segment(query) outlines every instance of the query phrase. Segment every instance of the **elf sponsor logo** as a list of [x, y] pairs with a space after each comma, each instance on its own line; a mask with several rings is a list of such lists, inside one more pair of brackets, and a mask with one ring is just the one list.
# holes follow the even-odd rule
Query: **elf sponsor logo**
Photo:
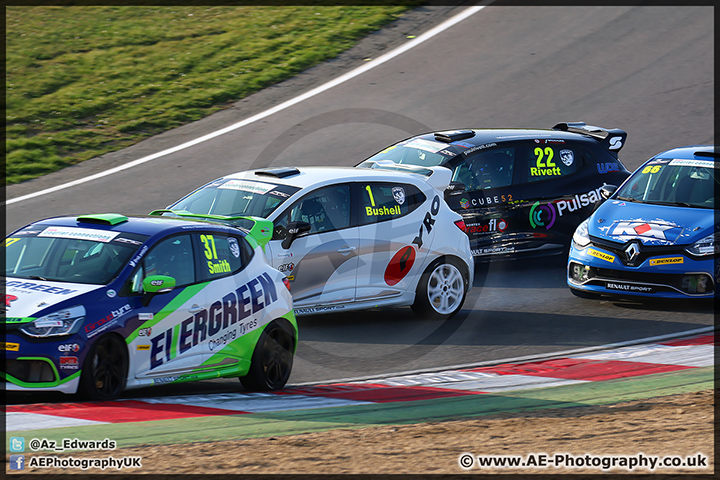
[[684, 257], [669, 257], [665, 258], [649, 259], [649, 266], [665, 265], [672, 264], [680, 264], [684, 263]]
[[152, 327], [148, 327], [144, 328], [140, 328], [138, 331], [138, 336], [142, 336], [149, 337], [152, 333]]
[[612, 229], [610, 235], [624, 237], [632, 237], [630, 238], [642, 237], [651, 238], [673, 242], [679, 237], [683, 230], [682, 228], [673, 225], [641, 222], [624, 222], [617, 222]]
[[74, 344], [69, 344], [59, 345], [58, 347], [58, 351], [63, 352], [71, 352], [75, 353], [79, 351], [80, 350], [80, 346], [76, 343]]
[[502, 232], [506, 230], [508, 225], [507, 221], [503, 219], [496, 219], [494, 218], [489, 220], [487, 224], [469, 224], [467, 227], [468, 233], [481, 234], [487, 234], [491, 233]]
[[[151, 338], [150, 369], [154, 369], [171, 360], [178, 354], [182, 354], [203, 342], [219, 334], [224, 335], [232, 326], [233, 332], [237, 323], [246, 324], [242, 320], [259, 312], [276, 301], [278, 297], [275, 285], [271, 277], [266, 272], [240, 287], [234, 292], [230, 292], [221, 299], [212, 303], [208, 309], [204, 309], [187, 318], [174, 328], [169, 328], [165, 331]], [[242, 334], [253, 329], [242, 327]], [[217, 347], [217, 336], [212, 344]]]

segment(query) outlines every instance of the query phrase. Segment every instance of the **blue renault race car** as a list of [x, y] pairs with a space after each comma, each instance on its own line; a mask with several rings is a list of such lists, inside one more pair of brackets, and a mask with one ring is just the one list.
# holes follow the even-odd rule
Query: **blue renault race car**
[[126, 388], [226, 377], [239, 377], [246, 389], [263, 390], [282, 388], [289, 378], [297, 340], [297, 328], [289, 285], [283, 274], [269, 266], [262, 249], [272, 233], [271, 221], [243, 217], [235, 220], [248, 223], [246, 229], [205, 221], [156, 217], [126, 217], [115, 213], [45, 219], [12, 232], [3, 242], [6, 262], [3, 316], [5, 361], [2, 368], [3, 386], [8, 391], [57, 391], [71, 394], [79, 392], [93, 399], [114, 399]]
[[612, 194], [613, 187], [605, 187], [604, 192], [609, 198], [587, 219], [580, 224], [574, 234], [567, 266], [567, 284], [576, 296], [595, 299], [601, 295], [677, 298], [706, 298], [715, 296], [719, 275], [718, 260], [720, 229], [714, 208], [716, 196], [720, 189], [716, 172], [720, 168], [719, 155], [714, 146], [690, 146], [673, 149], [656, 155], [641, 166]]

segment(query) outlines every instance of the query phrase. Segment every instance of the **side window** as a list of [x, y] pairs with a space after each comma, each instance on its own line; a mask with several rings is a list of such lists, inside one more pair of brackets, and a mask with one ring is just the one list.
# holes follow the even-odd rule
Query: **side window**
[[240, 270], [247, 264], [249, 247], [244, 238], [213, 233], [196, 234], [200, 244], [201, 253], [200, 254], [200, 274], [201, 280], [210, 280], [234, 274]]
[[407, 184], [367, 182], [358, 184], [360, 191], [360, 201], [358, 205], [358, 216], [360, 225], [370, 224], [397, 218], [406, 215], [414, 210], [425, 201], [426, 197], [417, 187]]
[[508, 147], [478, 152], [463, 160], [454, 167], [452, 180], [462, 182], [466, 187], [466, 191], [471, 191], [505, 187], [512, 184], [514, 166], [515, 162], [515, 147]]
[[535, 182], [549, 180], [570, 175], [576, 172], [582, 165], [582, 155], [588, 153], [583, 150], [567, 144], [537, 144], [527, 150], [527, 155], [525, 159], [525, 168], [528, 182]]
[[288, 222], [303, 221], [311, 225], [310, 233], [320, 233], [342, 229], [350, 226], [350, 213], [351, 209], [350, 194], [350, 185], [335, 185], [321, 188], [307, 195], [291, 206], [285, 214], [279, 217], [275, 223], [275, 238], [281, 236], [286, 230]]
[[163, 240], [154, 246], [146, 255], [142, 263], [142, 278], [139, 278], [140, 283], [143, 278], [152, 275], [167, 275], [176, 279], [176, 286], [182, 286], [191, 284], [195, 282], [195, 264], [191, 239], [190, 235], [178, 235]]

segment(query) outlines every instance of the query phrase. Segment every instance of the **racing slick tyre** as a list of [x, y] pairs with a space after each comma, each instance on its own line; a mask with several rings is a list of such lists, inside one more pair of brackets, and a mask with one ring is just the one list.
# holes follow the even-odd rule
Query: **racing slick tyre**
[[467, 280], [460, 267], [450, 259], [440, 258], [431, 264], [423, 274], [418, 285], [414, 302], [411, 309], [421, 317], [440, 320], [449, 318], [456, 314], [462, 308], [467, 292]]
[[287, 322], [275, 320], [265, 328], [256, 345], [251, 361], [251, 365], [248, 374], [239, 379], [246, 390], [257, 391], [275, 390], [284, 387], [288, 380], [292, 369], [294, 345], [292, 326]]
[[125, 388], [128, 370], [128, 353], [124, 342], [116, 335], [111, 334], [102, 337], [95, 342], [84, 361], [79, 388], [80, 393], [92, 400], [111, 400], [117, 398]]
[[601, 296], [600, 294], [591, 292], [588, 292], [572, 288], [570, 288], [571, 293], [579, 298], [596, 300], [600, 298]]

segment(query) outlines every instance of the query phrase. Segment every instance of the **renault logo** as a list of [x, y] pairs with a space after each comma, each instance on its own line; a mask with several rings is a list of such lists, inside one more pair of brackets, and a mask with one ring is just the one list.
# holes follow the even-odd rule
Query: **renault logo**
[[638, 244], [636, 242], [632, 242], [625, 250], [626, 257], [628, 261], [628, 262], [632, 262], [636, 259], [640, 252], [640, 248]]

